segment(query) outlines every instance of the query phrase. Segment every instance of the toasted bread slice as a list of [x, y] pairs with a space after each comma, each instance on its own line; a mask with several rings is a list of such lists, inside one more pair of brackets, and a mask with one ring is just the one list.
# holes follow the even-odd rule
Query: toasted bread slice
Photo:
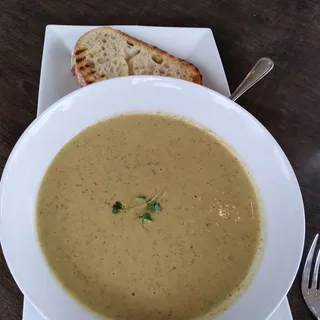
[[80, 37], [75, 46], [72, 56], [72, 69], [77, 79], [78, 83], [82, 86], [106, 79], [123, 76], [134, 75], [156, 75], [172, 77], [187, 80], [198, 84], [202, 84], [202, 76], [198, 69], [192, 64], [173, 56], [162, 50], [132, 37], [127, 34], [109, 27], [100, 27], [86, 33]]

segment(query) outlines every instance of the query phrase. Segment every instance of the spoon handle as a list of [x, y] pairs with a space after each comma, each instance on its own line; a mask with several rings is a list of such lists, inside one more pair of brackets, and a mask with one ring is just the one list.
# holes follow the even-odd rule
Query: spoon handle
[[267, 74], [271, 71], [274, 66], [274, 62], [269, 58], [266, 57], [260, 58], [250, 71], [242, 82], [238, 87], [232, 94], [229, 98], [234, 101], [237, 99], [244, 93], [260, 80]]

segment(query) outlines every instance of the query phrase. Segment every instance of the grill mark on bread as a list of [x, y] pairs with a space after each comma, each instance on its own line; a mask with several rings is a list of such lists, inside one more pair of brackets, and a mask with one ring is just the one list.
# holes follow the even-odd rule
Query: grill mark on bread
[[81, 58], [77, 58], [76, 61], [78, 63], [83, 62], [81, 61], [85, 60], [85, 57], [79, 57]]
[[78, 55], [82, 53], [88, 49], [83, 48], [85, 49], [81, 49], [76, 52], [75, 51], [75, 55]]

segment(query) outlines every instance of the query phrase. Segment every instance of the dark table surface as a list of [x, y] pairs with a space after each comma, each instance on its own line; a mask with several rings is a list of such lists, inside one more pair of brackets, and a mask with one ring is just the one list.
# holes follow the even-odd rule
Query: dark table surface
[[[102, 0], [80, 0], [71, 2], [67, 5], [62, 1], [40, 0], [31, 1], [13, 0], [1, 0], [0, 5], [0, 167], [1, 173], [11, 150], [18, 138], [36, 115], [39, 76], [45, 26], [49, 24], [77, 24], [82, 25], [129, 24], [169, 26], [191, 26], [208, 27], [213, 30], [225, 69], [231, 91], [236, 87], [256, 60], [262, 56], [270, 56], [275, 62], [275, 68], [264, 80], [239, 99], [240, 103], [267, 127], [283, 148], [293, 166], [300, 184], [305, 204], [306, 218], [306, 250], [310, 245], [313, 237], [320, 229], [320, 38], [320, 0], [215, 0], [124, 0], [120, 1]], [[21, 320], [23, 297], [12, 278], [0, 250], [0, 320]], [[288, 295], [294, 319], [314, 319], [305, 306], [300, 293], [301, 267], [299, 273]]]

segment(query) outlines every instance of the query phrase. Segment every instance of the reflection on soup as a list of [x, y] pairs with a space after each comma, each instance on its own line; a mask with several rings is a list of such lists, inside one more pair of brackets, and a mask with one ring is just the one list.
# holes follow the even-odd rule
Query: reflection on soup
[[253, 187], [247, 174], [239, 162], [226, 147], [209, 133], [180, 119], [172, 117], [147, 114], [135, 114], [115, 117], [96, 124], [81, 132], [65, 145], [55, 158], [46, 173], [40, 188], [37, 207], [37, 225], [40, 243], [47, 261], [56, 278], [77, 300], [105, 318], [138, 320], [151, 319], [194, 319], [203, 315], [219, 312], [233, 294], [239, 291], [250, 270], [259, 248], [261, 235], [259, 203]]

